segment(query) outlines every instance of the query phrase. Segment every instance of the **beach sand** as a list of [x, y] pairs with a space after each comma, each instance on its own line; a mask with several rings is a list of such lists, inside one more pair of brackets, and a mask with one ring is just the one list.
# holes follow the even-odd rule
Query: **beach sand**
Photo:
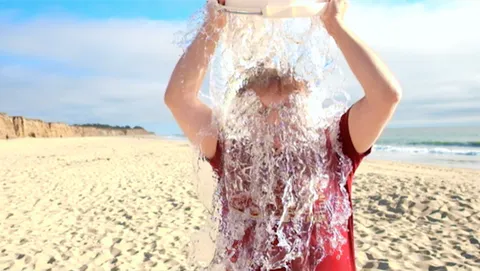
[[[186, 142], [160, 140], [156, 138], [105, 137], [101, 138], [21, 139], [0, 142], [0, 270], [119, 270], [194, 270], [187, 263], [183, 247], [190, 242], [191, 233], [200, 228], [202, 222], [208, 215], [202, 202], [206, 203], [211, 195], [208, 179], [211, 173], [203, 163], [201, 193], [198, 198], [193, 184], [192, 151]], [[358, 171], [354, 186], [355, 229], [357, 264], [359, 270], [480, 270], [480, 206], [479, 171], [366, 160]]]

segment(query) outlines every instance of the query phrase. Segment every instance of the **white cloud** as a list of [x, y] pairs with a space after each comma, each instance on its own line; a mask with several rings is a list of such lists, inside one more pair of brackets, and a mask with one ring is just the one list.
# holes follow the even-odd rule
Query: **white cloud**
[[164, 106], [162, 92], [167, 86], [163, 83], [158, 81], [146, 79], [125, 78], [113, 76], [70, 76], [51, 74], [19, 67], [7, 66], [0, 70], [0, 108], [7, 113], [21, 115], [53, 121], [60, 121], [72, 123], [95, 122], [118, 124], [132, 124], [153, 125], [160, 122], [170, 121], [170, 115]]
[[[23, 61], [17, 63], [0, 60], [0, 111], [4, 111], [55, 120], [74, 122], [94, 121], [122, 124], [145, 123], [159, 132], [158, 123], [174, 122], [163, 104], [162, 94], [181, 51], [173, 42], [177, 31], [183, 29], [185, 23], [134, 19], [86, 20], [82, 19], [38, 17], [24, 22], [15, 22], [11, 16], [0, 16], [0, 54], [24, 58], [33, 57], [40, 62], [47, 60], [54, 66], [46, 69], [39, 65], [33, 66]], [[434, 2], [427, 5], [376, 6], [363, 4], [359, 1], [352, 4], [347, 17], [347, 22], [359, 36], [376, 50], [398, 76], [404, 88], [404, 100], [391, 124], [400, 126], [429, 124], [472, 123], [480, 124], [479, 118], [471, 115], [479, 112], [461, 110], [480, 103], [480, 37], [475, 29], [480, 23], [480, 1], [446, 1], [439, 5]], [[349, 89], [355, 99], [361, 95], [360, 87], [351, 74], [347, 72]], [[445, 117], [441, 112], [452, 112], [451, 116]]]
[[0, 32], [2, 39], [0, 46], [0, 51], [12, 54], [45, 58], [67, 64], [105, 73], [113, 73], [121, 75], [132, 75], [140, 77], [148, 76], [157, 78], [166, 76], [166, 71], [159, 72], [159, 68], [170, 69], [182, 51], [173, 43], [173, 34], [184, 28], [184, 23], [147, 20], [83, 20], [44, 18], [38, 18], [27, 22], [18, 24], [6, 22], [0, 26]]
[[[410, 125], [471, 124], [480, 125], [479, 111], [465, 105], [480, 104], [480, 54], [480, 36], [475, 34], [480, 23], [480, 17], [477, 13], [480, 9], [480, 1], [464, 1], [428, 1], [424, 4], [404, 5], [394, 7], [353, 4], [346, 20], [350, 27], [384, 59], [399, 79], [404, 89], [404, 98], [392, 122], [393, 125], [406, 126]], [[352, 74], [348, 72], [350, 89], [355, 93], [354, 97], [360, 97], [360, 88], [353, 78]], [[451, 116], [444, 116], [444, 112], [453, 112]], [[469, 108], [473, 110], [459, 110]]]
[[403, 52], [418, 53], [422, 55], [432, 55], [440, 53], [459, 54], [478, 52], [478, 45], [480, 41], [480, 36], [475, 35], [480, 21], [478, 14], [480, 7], [480, 2], [475, 0], [453, 1], [434, 0], [415, 4], [395, 6], [386, 6], [360, 5], [361, 1], [352, 6], [346, 19], [350, 26], [364, 39], [374, 46], [387, 52]]
[[[54, 121], [61, 121], [73, 123], [96, 122], [119, 124], [141, 124], [158, 131], [158, 125], [172, 120], [170, 114], [163, 104], [163, 93], [170, 74], [181, 51], [173, 42], [174, 34], [183, 28], [183, 22], [168, 22], [144, 20], [105, 20], [91, 21], [48, 18], [43, 17], [20, 23], [0, 20], [0, 53], [23, 58], [33, 58], [40, 62], [47, 60], [53, 68], [44, 70], [41, 64], [33, 67], [20, 61], [0, 64], [0, 111]], [[63, 70], [74, 70], [67, 73]]]

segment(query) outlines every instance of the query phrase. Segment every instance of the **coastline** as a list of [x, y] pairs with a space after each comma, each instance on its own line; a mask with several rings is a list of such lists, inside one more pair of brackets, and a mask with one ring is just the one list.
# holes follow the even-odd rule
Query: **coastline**
[[480, 156], [467, 157], [460, 157], [451, 155], [421, 154], [395, 153], [378, 151], [373, 151], [369, 156], [365, 158], [365, 161], [370, 161], [374, 162], [378, 161], [383, 162], [392, 162], [406, 164], [413, 164], [425, 166], [432, 166], [450, 168], [459, 169], [480, 170]]
[[[425, 166], [434, 166], [451, 168], [480, 170], [480, 156], [461, 156], [437, 153], [423, 153], [401, 152], [392, 152], [384, 151], [384, 145], [380, 145], [376, 144], [374, 147], [372, 152], [369, 156], [365, 158], [365, 161], [370, 161], [374, 162], [376, 161], [395, 162], [409, 164], [417, 164]], [[188, 141], [185, 137], [177, 135], [173, 136], [160, 136], [157, 138], [174, 142], [183, 142], [188, 143]], [[478, 151], [480, 153], [480, 147]]]

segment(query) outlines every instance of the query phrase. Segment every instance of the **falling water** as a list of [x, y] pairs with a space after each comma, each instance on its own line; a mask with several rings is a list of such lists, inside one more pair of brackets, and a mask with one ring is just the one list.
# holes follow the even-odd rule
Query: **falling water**
[[[205, 221], [205, 227], [200, 232], [209, 237], [209, 241], [193, 242], [190, 247], [190, 260], [197, 265], [199, 270], [271, 270], [283, 267], [287, 270], [313, 270], [324, 258], [337, 252], [346, 241], [342, 234], [346, 230], [351, 211], [345, 184], [352, 165], [343, 154], [338, 139], [340, 117], [347, 107], [348, 97], [344, 89], [344, 79], [338, 65], [338, 51], [335, 44], [324, 28], [319, 18], [267, 19], [257, 16], [227, 14], [227, 26], [221, 32], [216, 51], [211, 62], [208, 99], [213, 111], [212, 125], [217, 129], [206, 129], [201, 135], [207, 135], [205, 131], [218, 131], [219, 151], [222, 156], [221, 175], [215, 178], [216, 186], [211, 206], [207, 206], [211, 213], [212, 221]], [[205, 12], [203, 9], [191, 18], [188, 31], [182, 35], [181, 46], [185, 49], [201, 29]], [[267, 88], [273, 84], [289, 90], [280, 101], [266, 104], [260, 98], [259, 90]], [[197, 252], [206, 248], [208, 242], [214, 247], [213, 257], [200, 266]], [[199, 154], [197, 161], [203, 160]]]

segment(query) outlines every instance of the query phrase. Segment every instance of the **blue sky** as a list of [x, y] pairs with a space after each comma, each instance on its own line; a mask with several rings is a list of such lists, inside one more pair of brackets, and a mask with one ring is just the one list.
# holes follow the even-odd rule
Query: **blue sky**
[[143, 18], [167, 20], [184, 20], [194, 12], [200, 8], [204, 1], [197, 0], [181, 0], [177, 1], [171, 0], [74, 0], [18, 0], [14, 1], [8, 0], [0, 0], [0, 8], [6, 10], [15, 10], [22, 18], [26, 18], [46, 13], [75, 15], [79, 17], [96, 18], [102, 19], [105, 18]]
[[[17, 0], [13, 1], [9, 0], [0, 0], [0, 9], [5, 11], [8, 10], [14, 13], [17, 20], [26, 19], [43, 14], [70, 15], [85, 18], [95, 18], [99, 19], [110, 18], [145, 18], [161, 20], [185, 20], [202, 6], [205, 0], [181, 0], [177, 1], [173, 0]], [[389, 6], [394, 6], [407, 5], [425, 2], [428, 1], [418, 0], [356, 0], [364, 4], [371, 4]], [[437, 2], [429, 6], [438, 6]]]
[[[205, 3], [199, 0], [82, 0], [0, 0], [0, 112], [53, 121], [72, 123], [99, 122], [120, 125], [141, 125], [158, 133], [176, 133], [180, 132], [163, 103], [163, 93], [170, 74], [182, 51], [172, 43], [177, 32], [183, 30], [189, 17]], [[480, 40], [473, 25], [480, 25], [480, 16], [473, 11], [480, 8], [479, 1], [472, 0], [456, 1], [408, 1], [393, 1], [353, 0], [346, 21], [358, 35], [375, 49], [398, 76], [404, 88], [404, 99], [389, 127], [473, 125], [480, 125], [480, 73], [477, 67], [480, 60]], [[347, 68], [348, 90], [354, 100], [361, 96], [361, 89]]]

